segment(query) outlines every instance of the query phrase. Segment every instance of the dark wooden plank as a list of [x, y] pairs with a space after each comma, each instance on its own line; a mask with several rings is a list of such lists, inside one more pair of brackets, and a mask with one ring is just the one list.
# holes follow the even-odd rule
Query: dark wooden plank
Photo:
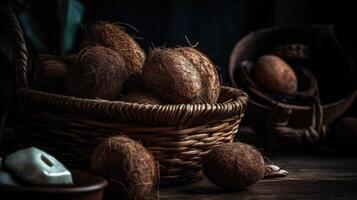
[[260, 181], [264, 182], [275, 182], [294, 181], [329, 181], [338, 180], [342, 181], [347, 180], [357, 180], [357, 170], [335, 169], [290, 169], [288, 168], [289, 175], [287, 177], [279, 178], [274, 178], [263, 180]]
[[179, 187], [161, 188], [161, 199], [167, 200], [174, 199], [187, 199], [196, 200], [200, 199], [213, 200], [254, 199], [357, 199], [357, 158], [340, 158], [297, 155], [295, 156], [271, 156], [274, 163], [285, 167], [289, 172], [289, 176], [283, 178], [269, 179], [262, 180], [246, 190], [235, 192], [227, 192], [214, 185], [205, 179], [197, 183]]
[[194, 200], [202, 199], [213, 200], [228, 199], [226, 200], [235, 199], [275, 199], [279, 198], [284, 199], [329, 199], [333, 198], [356, 199], [357, 192], [356, 190], [357, 180], [333, 180], [325, 180], [305, 181], [301, 180], [297, 181], [292, 180], [284, 181], [260, 181], [255, 185], [246, 190], [235, 192], [227, 192], [213, 185], [206, 180], [204, 180], [198, 183], [182, 187], [168, 188], [161, 189], [161, 199], [190, 199]]
[[268, 157], [274, 162], [272, 163], [276, 164], [280, 166], [284, 166], [289, 168], [293, 168], [300, 169], [298, 168], [311, 169], [322, 169], [320, 168], [329, 169], [357, 169], [357, 157], [322, 157], [314, 155], [286, 155], [282, 156], [274, 156]]

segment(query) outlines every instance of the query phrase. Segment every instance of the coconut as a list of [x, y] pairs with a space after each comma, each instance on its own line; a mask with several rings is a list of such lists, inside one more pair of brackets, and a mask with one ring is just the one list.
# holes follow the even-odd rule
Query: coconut
[[219, 96], [220, 90], [220, 81], [216, 67], [210, 59], [205, 54], [194, 48], [190, 47], [183, 47], [179, 48], [176, 48], [176, 50], [183, 54], [193, 65], [195, 67], [201, 78], [201, 82], [202, 88], [201, 94], [198, 99], [198, 103], [215, 103], [217, 100]]
[[194, 99], [199, 97], [202, 89], [200, 76], [196, 69], [189, 60], [185, 58], [182, 54], [175, 50], [167, 48], [163, 49], [156, 48], [150, 52], [144, 65], [142, 73], [142, 78], [144, 83], [148, 88], [152, 92], [162, 99], [167, 102], [174, 103], [187, 103]]
[[94, 46], [83, 50], [78, 55], [74, 64], [70, 67], [68, 75], [66, 79], [67, 93], [72, 96], [83, 98], [97, 98], [109, 100], [113, 100], [118, 96], [122, 89], [123, 83], [126, 79], [128, 75], [125, 67], [125, 63], [122, 57], [118, 53], [111, 49], [99, 46]]
[[91, 165], [91, 170], [106, 178], [109, 182], [109, 192], [114, 196], [122, 195], [126, 198], [135, 200], [138, 199], [149, 199], [156, 195], [159, 181], [158, 169], [154, 158], [150, 152], [144, 148], [141, 144], [126, 137], [118, 136], [104, 140], [95, 150], [92, 156]]
[[272, 55], [265, 55], [260, 57], [253, 69], [256, 79], [260, 85], [271, 92], [278, 94], [291, 95], [296, 94], [298, 87], [298, 80], [296, 75], [293, 69], [283, 60], [279, 57]]
[[130, 92], [126, 95], [119, 100], [121, 100], [126, 102], [142, 104], [149, 104], [153, 105], [162, 104], [162, 102], [159, 98], [152, 94], [148, 92], [139, 90], [135, 90], [131, 92]]
[[128, 77], [124, 84], [123, 89], [124, 87], [124, 92], [128, 93], [139, 90], [145, 90], [146, 88], [145, 84], [143, 82], [141, 74], [132, 74], [132, 75]]
[[232, 142], [218, 146], [212, 149], [210, 153], [202, 159], [203, 171], [206, 176], [210, 181], [219, 186], [225, 189], [232, 190], [240, 189], [245, 188], [252, 185], [264, 177], [265, 167], [264, 160], [260, 152], [253, 147], [247, 144], [241, 143]]
[[125, 81], [124, 86], [124, 93], [126, 93], [126, 95], [125, 95], [119, 99], [126, 102], [144, 104], [154, 104], [152, 105], [159, 104], [163, 104], [163, 102], [155, 95], [150, 92], [147, 91], [145, 85], [142, 80], [142, 78], [140, 74], [133, 74]]
[[55, 93], [63, 93], [65, 89], [65, 78], [67, 74], [68, 70], [68, 66], [66, 62], [61, 58], [55, 56], [43, 54], [39, 54], [37, 59], [35, 59], [34, 87], [37, 89], [44, 91]]
[[140, 47], [138, 43], [124, 31], [122, 27], [106, 22], [98, 22], [98, 23], [90, 27], [80, 44], [80, 48], [82, 49], [88, 46], [98, 45], [113, 49], [121, 55], [124, 59], [129, 74], [136, 73], [141, 73], [142, 66], [145, 60], [145, 54], [144, 50]]

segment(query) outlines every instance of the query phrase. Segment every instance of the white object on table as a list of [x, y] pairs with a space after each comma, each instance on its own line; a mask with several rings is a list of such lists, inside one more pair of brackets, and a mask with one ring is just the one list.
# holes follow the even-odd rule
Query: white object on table
[[29, 148], [17, 151], [5, 157], [3, 162], [4, 168], [12, 174], [16, 175], [18, 178], [27, 183], [37, 185], [54, 185], [73, 184], [72, 176], [70, 171], [66, 169], [66, 167], [55, 158], [47, 153], [39, 149], [34, 147]]

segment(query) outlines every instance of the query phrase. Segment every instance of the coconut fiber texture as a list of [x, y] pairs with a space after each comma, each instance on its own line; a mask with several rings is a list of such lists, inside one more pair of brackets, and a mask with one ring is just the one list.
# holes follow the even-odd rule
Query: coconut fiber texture
[[264, 177], [265, 170], [265, 166], [263, 158], [260, 152], [253, 147], [247, 144], [241, 143], [232, 142], [218, 146], [212, 149], [210, 153], [203, 158], [203, 169], [204, 173], [210, 181], [219, 186], [223, 188], [228, 190], [232, 190], [241, 189], [252, 185]]
[[123, 101], [133, 103], [144, 104], [148, 104], [155, 105], [162, 104], [161, 100], [154, 95], [150, 93], [149, 92], [136, 90], [136, 91], [129, 92], [129, 93], [120, 99]]
[[105, 139], [95, 150], [92, 157], [91, 166], [92, 171], [96, 172], [106, 178], [109, 182], [109, 189], [112, 196], [122, 196], [125, 198], [132, 200], [143, 200], [152, 199], [156, 195], [159, 177], [156, 163], [153, 156], [139, 143], [126, 137], [120, 136]]
[[139, 90], [145, 90], [146, 86], [144, 83], [143, 83], [141, 74], [132, 74], [132, 75], [128, 77], [126, 81], [124, 83], [124, 87], [123, 85], [124, 92], [128, 93]]
[[37, 89], [54, 93], [63, 93], [65, 90], [65, 78], [68, 72], [68, 66], [66, 62], [62, 59], [58, 57], [48, 55], [40, 54], [36, 60], [35, 58], [35, 66], [34, 83], [34, 87]]
[[216, 67], [212, 61], [205, 54], [194, 48], [190, 47], [175, 48], [178, 51], [186, 57], [192, 64], [195, 67], [201, 78], [202, 91], [198, 99], [197, 98], [197, 103], [216, 103], [220, 92], [220, 82], [218, 74]]
[[69, 68], [69, 72], [66, 80], [67, 94], [73, 96], [83, 98], [97, 98], [109, 100], [115, 99], [119, 94], [128, 75], [125, 67], [125, 63], [122, 57], [118, 53], [111, 49], [99, 46], [93, 46], [85, 49], [80, 52], [76, 59], [76, 62]]
[[80, 47], [82, 49], [88, 46], [98, 45], [106, 47], [114, 50], [122, 56], [128, 69], [129, 74], [137, 73], [141, 73], [142, 66], [145, 60], [145, 52], [134, 39], [125, 32], [122, 27], [106, 22], [99, 22], [91, 27], [90, 26], [84, 38], [81, 42]]
[[142, 77], [143, 81], [150, 90], [162, 99], [167, 102], [172, 103], [187, 103], [200, 96], [202, 87], [199, 73], [189, 60], [185, 58], [182, 54], [177, 51], [173, 49], [160, 49], [158, 48], [151, 51], [144, 65], [142, 73]]

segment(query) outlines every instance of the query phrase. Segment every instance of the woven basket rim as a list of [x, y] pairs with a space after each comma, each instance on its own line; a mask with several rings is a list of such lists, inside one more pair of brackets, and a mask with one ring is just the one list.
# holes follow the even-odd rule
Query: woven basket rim
[[[204, 105], [223, 104], [228, 104], [233, 102], [234, 100], [221, 103], [215, 103], [211, 104], [207, 103], [199, 103], [189, 104], [185, 103], [177, 104], [144, 104], [127, 102], [119, 100], [115, 100], [93, 99], [89, 99], [76, 97], [65, 95], [52, 93], [38, 90], [31, 88], [21, 88], [19, 93], [23, 95], [21, 96], [34, 95], [39, 95], [44, 97], [46, 96], [49, 98], [67, 98], [73, 101], [78, 102], [99, 103], [119, 104], [132, 105], [144, 105], [148, 107], [166, 106], [170, 106], [191, 105]], [[221, 90], [228, 90], [235, 91], [240, 94], [236, 97], [238, 98], [243, 98], [242, 100], [248, 99], [248, 94], [241, 89], [225, 86], [221, 86]]]
[[136, 122], [140, 124], [163, 125], [198, 124], [210, 122], [216, 120], [220, 120], [237, 116], [241, 116], [244, 112], [247, 106], [248, 96], [244, 91], [234, 88], [221, 86], [221, 95], [224, 95], [226, 98], [225, 102], [210, 104], [205, 103], [193, 104], [176, 104], [154, 105], [142, 104], [119, 101], [113, 101], [94, 99], [85, 99], [39, 91], [31, 88], [23, 88], [19, 90], [20, 101], [19, 102], [20, 105], [28, 105], [32, 108], [53, 112], [63, 112], [74, 115], [88, 115], [96, 117], [101, 117], [117, 121], [121, 121]]

